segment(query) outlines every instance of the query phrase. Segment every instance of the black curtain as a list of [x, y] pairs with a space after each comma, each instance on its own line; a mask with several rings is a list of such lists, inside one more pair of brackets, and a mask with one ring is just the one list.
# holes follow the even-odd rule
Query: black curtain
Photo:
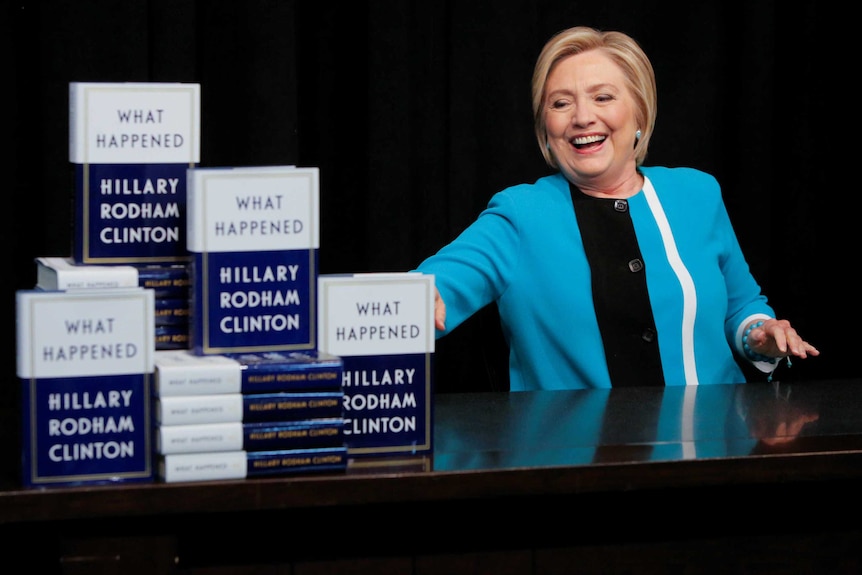
[[[533, 137], [530, 98], [531, 68], [543, 43], [556, 31], [579, 24], [626, 31], [640, 41], [656, 66], [660, 113], [647, 164], [694, 167], [713, 173], [721, 182], [730, 214], [753, 271], [777, 311], [822, 350], [822, 358], [797, 363], [782, 376], [789, 379], [859, 377], [846, 333], [860, 324], [854, 273], [859, 193], [846, 181], [855, 156], [855, 64], [851, 18], [828, 3], [607, 1], [515, 0], [377, 0], [331, 3], [302, 0], [54, 0], [7, 2], [3, 32], [9, 153], [4, 235], [11, 281], [7, 281], [8, 341], [14, 341], [14, 291], [35, 285], [35, 256], [71, 254], [71, 186], [68, 162], [68, 82], [73, 81], [189, 81], [202, 85], [202, 166], [295, 164], [321, 167], [321, 273], [409, 270], [468, 226], [498, 189], [548, 174]], [[495, 309], [492, 305], [437, 344], [437, 387], [439, 392], [507, 389], [506, 357]], [[10, 403], [10, 384], [0, 399]], [[6, 357], [14, 365], [14, 348]]]

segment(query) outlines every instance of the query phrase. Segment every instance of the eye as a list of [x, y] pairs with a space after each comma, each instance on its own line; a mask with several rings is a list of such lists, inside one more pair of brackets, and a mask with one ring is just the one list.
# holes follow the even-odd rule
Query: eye
[[615, 99], [614, 96], [607, 94], [598, 94], [595, 99], [596, 101], [601, 103], [613, 101]]
[[559, 110], [567, 108], [570, 104], [568, 101], [564, 100], [555, 100], [551, 102], [550, 107], [555, 110]]

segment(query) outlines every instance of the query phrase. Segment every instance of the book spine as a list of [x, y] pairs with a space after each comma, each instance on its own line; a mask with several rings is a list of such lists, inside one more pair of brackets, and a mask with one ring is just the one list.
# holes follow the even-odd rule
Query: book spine
[[183, 326], [187, 329], [190, 311], [188, 299], [170, 298], [157, 298], [155, 300], [155, 321], [157, 326]]
[[188, 324], [178, 324], [174, 325], [155, 325], [155, 350], [188, 350], [190, 343], [190, 337]]
[[186, 453], [214, 451], [260, 451], [332, 446], [343, 445], [343, 420], [339, 418], [285, 422], [259, 423], [239, 423], [235, 422], [207, 424], [161, 426], [157, 428], [156, 449], [159, 454]]
[[164, 397], [156, 397], [154, 405], [155, 424], [165, 426], [216, 423], [243, 422], [243, 403], [241, 394], [221, 394], [199, 395]]
[[315, 347], [314, 325], [319, 253], [319, 198], [318, 169], [286, 167], [280, 170], [273, 167], [259, 170], [213, 168], [188, 170], [188, 250], [191, 256], [192, 300], [191, 335], [192, 348], [197, 355], [275, 351], [308, 350]]
[[336, 392], [304, 392], [243, 395], [243, 420], [251, 422], [256, 421], [266, 422], [314, 419], [341, 419], [343, 414], [342, 402], [343, 394], [340, 390]]
[[160, 397], [239, 393], [241, 389], [240, 366], [239, 362], [223, 356], [196, 356], [186, 349], [162, 350], [155, 351], [155, 394]]
[[188, 265], [176, 264], [178, 265], [165, 265], [141, 266], [137, 267], [138, 283], [140, 287], [154, 290], [155, 298], [174, 299], [183, 299], [188, 300], [190, 292], [190, 283]]
[[343, 364], [329, 365], [308, 364], [304, 366], [295, 364], [260, 363], [243, 363], [240, 372], [242, 393], [251, 394], [293, 391], [341, 391], [342, 385]]
[[248, 423], [255, 422], [295, 421], [309, 419], [342, 418], [342, 404], [343, 392], [298, 392], [248, 395], [244, 394], [215, 394], [191, 396], [164, 397], [156, 399], [156, 423], [163, 425], [179, 425], [209, 423], [240, 422]]
[[347, 449], [342, 446], [253, 452], [242, 451], [177, 454], [164, 455], [159, 462], [159, 478], [166, 483], [200, 481], [240, 479], [261, 476], [287, 475], [345, 471], [347, 467]]

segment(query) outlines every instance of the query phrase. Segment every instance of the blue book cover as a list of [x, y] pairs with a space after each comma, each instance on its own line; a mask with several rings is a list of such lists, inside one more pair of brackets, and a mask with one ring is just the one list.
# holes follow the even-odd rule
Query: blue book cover
[[69, 87], [69, 160], [75, 168], [73, 259], [79, 264], [164, 263], [187, 262], [189, 257], [186, 248], [186, 170], [200, 162], [200, 85], [192, 83], [128, 83], [70, 82]]
[[433, 451], [433, 395], [435, 334], [433, 317], [434, 307], [434, 276], [415, 272], [393, 273], [323, 274], [319, 276], [319, 304], [318, 319], [319, 349], [340, 356], [344, 364], [342, 383], [344, 394], [345, 441], [351, 458], [403, 455], [427, 455]]
[[153, 291], [141, 288], [96, 288], [70, 291], [21, 290], [16, 293], [17, 337], [17, 376], [21, 390], [22, 433], [21, 460], [23, 486], [30, 487], [151, 481], [154, 476], [151, 445], [152, 425], [151, 403], [154, 347]]
[[342, 418], [328, 418], [293, 421], [263, 422], [248, 423], [242, 422], [232, 422], [174, 425], [161, 425], [156, 427], [156, 450], [159, 455], [215, 451], [259, 451], [334, 446], [342, 446], [344, 442], [344, 422]]
[[319, 248], [319, 192], [318, 169], [287, 166], [252, 168], [196, 168], [188, 170], [188, 247], [191, 257], [191, 349], [198, 355], [302, 350], [313, 349], [316, 344], [315, 319]]
[[342, 472], [346, 471], [348, 460], [346, 446], [326, 447], [252, 452], [244, 451], [212, 452], [170, 454], [162, 456], [159, 462], [159, 478], [165, 483], [199, 481], [242, 479], [265, 476]]
[[203, 423], [245, 422], [265, 422], [316, 419], [341, 418], [343, 414], [342, 404], [343, 391], [306, 391], [302, 392], [289, 392], [250, 394], [234, 393], [155, 397], [155, 423], [159, 425], [181, 425]]
[[341, 391], [343, 363], [340, 357], [315, 350], [291, 352], [272, 352], [260, 354], [231, 354], [198, 356], [189, 350], [158, 350], [155, 356], [155, 394], [160, 397], [235, 393], [250, 394], [307, 391]]
[[189, 164], [74, 164], [75, 182], [73, 257], [77, 264], [142, 264], [187, 262], [189, 258], [186, 248], [186, 174]]

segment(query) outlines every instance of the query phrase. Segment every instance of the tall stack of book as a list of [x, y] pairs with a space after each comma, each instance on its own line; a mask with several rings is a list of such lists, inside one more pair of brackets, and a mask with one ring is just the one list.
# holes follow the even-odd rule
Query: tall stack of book
[[161, 273], [167, 282], [174, 282], [177, 270], [185, 266], [185, 285], [178, 289], [176, 285], [156, 296], [156, 349], [189, 348], [188, 255], [186, 247], [187, 217], [187, 171], [200, 163], [200, 85], [196, 83], [70, 82], [69, 87], [69, 159], [74, 169], [75, 183], [72, 262], [79, 265], [129, 265], [141, 268], [142, 273]]
[[342, 376], [343, 364], [339, 357], [316, 352], [316, 300], [319, 239], [319, 169], [272, 166], [264, 167], [192, 168], [187, 171], [187, 249], [190, 255], [191, 300], [190, 349], [173, 352], [160, 352], [156, 362], [156, 451], [159, 458], [159, 477], [166, 482], [193, 481], [346, 469], [347, 457], [344, 435]]
[[347, 465], [347, 450], [344, 444], [343, 391], [341, 387], [343, 364], [339, 357], [314, 351], [231, 355], [197, 355], [188, 350], [156, 351], [155, 370], [155, 450], [159, 458], [158, 477], [165, 482], [180, 482], [243, 478], [264, 475], [281, 475], [311, 472], [343, 471]]

